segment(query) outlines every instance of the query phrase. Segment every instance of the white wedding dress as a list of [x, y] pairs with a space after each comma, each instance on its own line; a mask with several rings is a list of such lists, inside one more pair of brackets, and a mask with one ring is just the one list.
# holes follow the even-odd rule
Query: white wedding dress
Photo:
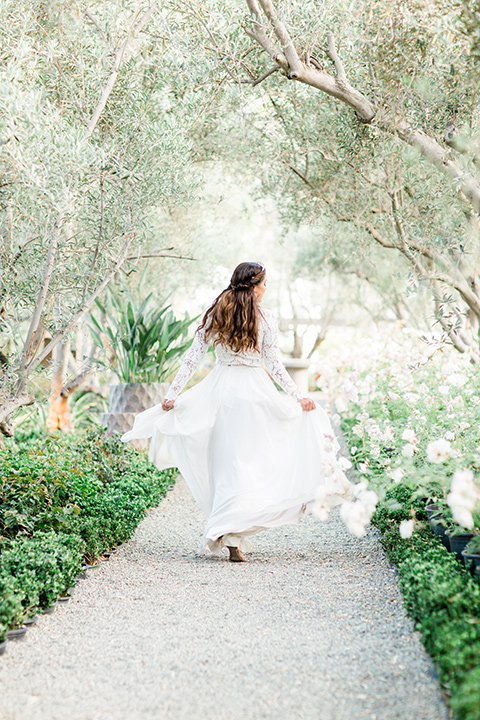
[[[122, 436], [123, 441], [151, 437], [149, 457], [159, 469], [176, 466], [187, 483], [196, 501], [208, 518], [202, 545], [217, 554], [227, 544], [247, 551], [251, 547], [247, 537], [264, 529], [296, 522], [315, 497], [320, 485], [330, 507], [351, 497], [352, 489], [336, 458], [338, 445], [326, 413], [318, 405], [314, 411], [305, 412], [297, 401], [303, 396], [281, 362], [278, 349], [276, 320], [269, 310], [260, 310], [258, 327], [258, 351], [239, 353], [219, 344], [215, 346], [216, 366], [203, 380], [177, 398], [210, 346], [202, 329], [197, 331], [193, 342], [164, 399], [175, 400], [174, 409], [165, 413], [159, 404], [136, 416], [133, 429]], [[262, 366], [287, 394], [279, 393]]]

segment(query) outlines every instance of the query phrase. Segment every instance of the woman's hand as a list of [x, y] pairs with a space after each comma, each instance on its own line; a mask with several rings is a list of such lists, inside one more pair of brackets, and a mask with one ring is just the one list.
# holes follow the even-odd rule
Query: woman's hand
[[303, 398], [297, 401], [301, 404], [302, 410], [306, 411], [310, 411], [315, 409], [316, 405], [314, 401], [308, 398]]
[[164, 400], [162, 403], [162, 410], [167, 411], [172, 410], [174, 406], [174, 401], [172, 400]]

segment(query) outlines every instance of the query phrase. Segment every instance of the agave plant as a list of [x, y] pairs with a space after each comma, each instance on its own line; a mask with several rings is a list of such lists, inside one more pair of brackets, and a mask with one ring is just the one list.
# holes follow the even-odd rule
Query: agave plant
[[101, 320], [92, 315], [89, 319], [90, 330], [94, 343], [104, 351], [104, 357], [96, 361], [115, 373], [121, 383], [142, 383], [161, 382], [167, 379], [176, 369], [180, 357], [190, 345], [191, 340], [187, 340], [188, 328], [196, 318], [190, 318], [187, 313], [184, 319], [177, 319], [165, 300], [160, 307], [154, 302], [152, 292], [139, 304], [127, 288], [123, 288], [119, 291], [108, 289], [105, 303], [95, 301], [101, 314]]

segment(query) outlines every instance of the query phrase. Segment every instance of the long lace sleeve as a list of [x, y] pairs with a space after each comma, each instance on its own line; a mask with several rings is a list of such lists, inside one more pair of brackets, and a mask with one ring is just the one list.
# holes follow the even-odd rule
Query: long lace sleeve
[[298, 387], [292, 379], [285, 368], [281, 360], [278, 345], [278, 329], [276, 319], [269, 313], [263, 312], [265, 324], [265, 332], [262, 347], [262, 356], [266, 369], [277, 384], [288, 394], [297, 400], [302, 399], [303, 395]]
[[193, 374], [208, 350], [209, 344], [206, 340], [204, 330], [202, 329], [196, 331], [194, 339], [191, 346], [186, 354], [184, 359], [164, 399], [167, 400], [175, 400]]

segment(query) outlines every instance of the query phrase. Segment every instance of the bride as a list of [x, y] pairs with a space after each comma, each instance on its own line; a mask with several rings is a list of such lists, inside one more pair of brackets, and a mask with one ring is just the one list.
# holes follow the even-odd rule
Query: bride
[[[151, 437], [149, 457], [159, 469], [176, 466], [186, 481], [196, 501], [208, 518], [201, 546], [217, 554], [226, 546], [233, 562], [246, 561], [243, 553], [251, 548], [247, 537], [265, 529], [296, 522], [319, 493], [330, 507], [351, 496], [351, 486], [335, 458], [338, 446], [326, 413], [310, 399], [304, 397], [281, 363], [277, 342], [277, 326], [273, 314], [260, 306], [266, 287], [266, 270], [260, 263], [244, 262], [235, 268], [229, 285], [206, 311], [191, 346], [162, 403], [136, 415], [133, 429], [122, 436], [123, 441]], [[211, 345], [215, 347], [216, 365], [206, 378], [183, 394], [179, 395]], [[262, 366], [286, 394], [279, 393]]]

